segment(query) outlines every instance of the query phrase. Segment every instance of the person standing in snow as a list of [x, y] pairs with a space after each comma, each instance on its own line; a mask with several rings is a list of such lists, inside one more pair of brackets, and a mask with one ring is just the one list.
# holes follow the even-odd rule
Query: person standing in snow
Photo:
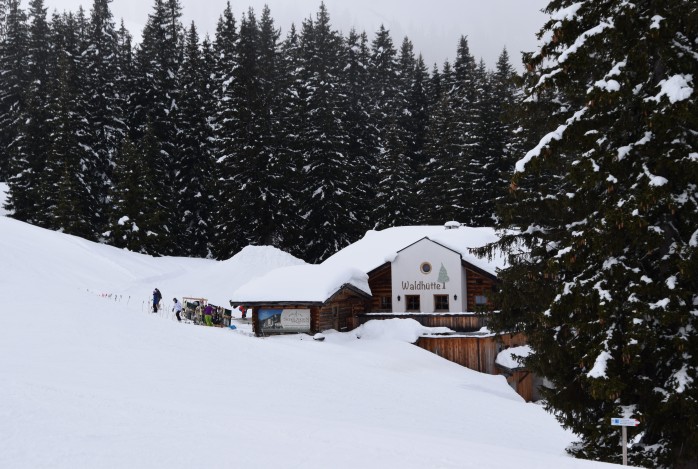
[[204, 312], [204, 320], [206, 325], [209, 326], [213, 326], [212, 317], [213, 312], [213, 308], [210, 303], [205, 307]]
[[173, 298], [174, 305], [173, 306], [173, 310], [176, 314], [176, 315], [178, 322], [181, 322], [181, 318], [180, 314], [182, 310], [182, 305], [180, 304], [176, 298]]
[[157, 287], [153, 292], [153, 313], [157, 313], [159, 306], [159, 304], [162, 298], [162, 295]]

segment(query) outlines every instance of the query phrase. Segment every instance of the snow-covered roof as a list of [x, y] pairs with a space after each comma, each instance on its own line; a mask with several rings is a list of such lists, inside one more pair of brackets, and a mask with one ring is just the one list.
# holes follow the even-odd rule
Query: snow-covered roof
[[309, 264], [278, 268], [241, 286], [231, 294], [231, 301], [238, 304], [258, 302], [304, 302], [321, 303], [326, 301], [344, 285], [349, 284], [371, 296], [371, 292], [368, 283], [368, 273], [387, 262], [394, 260], [399, 251], [422, 239], [427, 238], [444, 246], [458, 253], [469, 263], [496, 276], [496, 269], [504, 264], [500, 257], [492, 260], [481, 259], [468, 252], [468, 248], [479, 247], [498, 239], [493, 228], [471, 228], [452, 223], [447, 230], [444, 226], [413, 226], [389, 228], [381, 231], [368, 231], [362, 239], [338, 252], [320, 264], [313, 265]]
[[253, 279], [233, 292], [231, 302], [241, 304], [259, 302], [296, 302], [321, 303], [326, 301], [343, 286], [347, 284], [354, 287], [370, 296], [371, 292], [368, 283], [368, 275], [356, 268], [306, 264], [279, 268]]
[[497, 241], [498, 237], [493, 228], [484, 227], [476, 228], [461, 226], [455, 229], [447, 229], [443, 226], [405, 226], [389, 228], [379, 231], [368, 231], [364, 237], [325, 260], [322, 265], [329, 266], [338, 266], [342, 265], [351, 266], [367, 273], [380, 266], [395, 259], [397, 252], [425, 237], [446, 247], [460, 254], [465, 261], [495, 276], [496, 270], [504, 266], [504, 257], [496, 257], [490, 260], [483, 258], [479, 258], [469, 252], [469, 248], [481, 247], [488, 243]]

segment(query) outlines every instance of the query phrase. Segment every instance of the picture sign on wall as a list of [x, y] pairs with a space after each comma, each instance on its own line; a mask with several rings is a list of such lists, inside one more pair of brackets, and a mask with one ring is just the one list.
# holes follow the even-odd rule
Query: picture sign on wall
[[259, 309], [259, 321], [261, 332], [272, 333], [295, 332], [310, 332], [310, 326], [311, 320], [310, 309]]

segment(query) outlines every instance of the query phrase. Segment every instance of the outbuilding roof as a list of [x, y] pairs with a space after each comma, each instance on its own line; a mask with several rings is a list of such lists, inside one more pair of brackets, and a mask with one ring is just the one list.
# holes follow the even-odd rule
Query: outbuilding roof
[[307, 264], [295, 266], [282, 267], [269, 272], [262, 276], [253, 279], [236, 290], [232, 296], [233, 303], [255, 303], [264, 302], [275, 303], [279, 302], [294, 303], [323, 303], [345, 285], [350, 285], [369, 296], [371, 292], [368, 283], [368, 274], [354, 268], [344, 266], [340, 268], [330, 266]]

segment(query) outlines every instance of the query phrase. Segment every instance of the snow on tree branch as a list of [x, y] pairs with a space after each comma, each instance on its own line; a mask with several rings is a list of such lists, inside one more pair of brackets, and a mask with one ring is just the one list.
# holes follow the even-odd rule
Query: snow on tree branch
[[541, 139], [537, 146], [528, 152], [522, 159], [518, 160], [515, 166], [516, 172], [524, 172], [525, 167], [532, 158], [539, 156], [542, 149], [546, 147], [554, 140], [560, 140], [568, 127], [581, 119], [588, 109], [587, 107], [584, 107], [567, 120], [565, 124], [560, 125], [555, 131], [549, 133]]
[[659, 102], [662, 96], [666, 96], [672, 104], [688, 99], [694, 90], [691, 86], [693, 80], [693, 76], [689, 74], [687, 75], [678, 74], [661, 81], [658, 86], [662, 87], [660, 91], [656, 96], [645, 99], [648, 101], [652, 101]]
[[586, 43], [586, 40], [590, 37], [594, 36], [601, 33], [606, 29], [614, 27], [613, 21], [611, 20], [601, 22], [599, 25], [598, 25], [586, 31], [579, 36], [574, 43], [574, 44], [561, 53], [558, 59], [558, 63], [562, 64], [573, 54]]

